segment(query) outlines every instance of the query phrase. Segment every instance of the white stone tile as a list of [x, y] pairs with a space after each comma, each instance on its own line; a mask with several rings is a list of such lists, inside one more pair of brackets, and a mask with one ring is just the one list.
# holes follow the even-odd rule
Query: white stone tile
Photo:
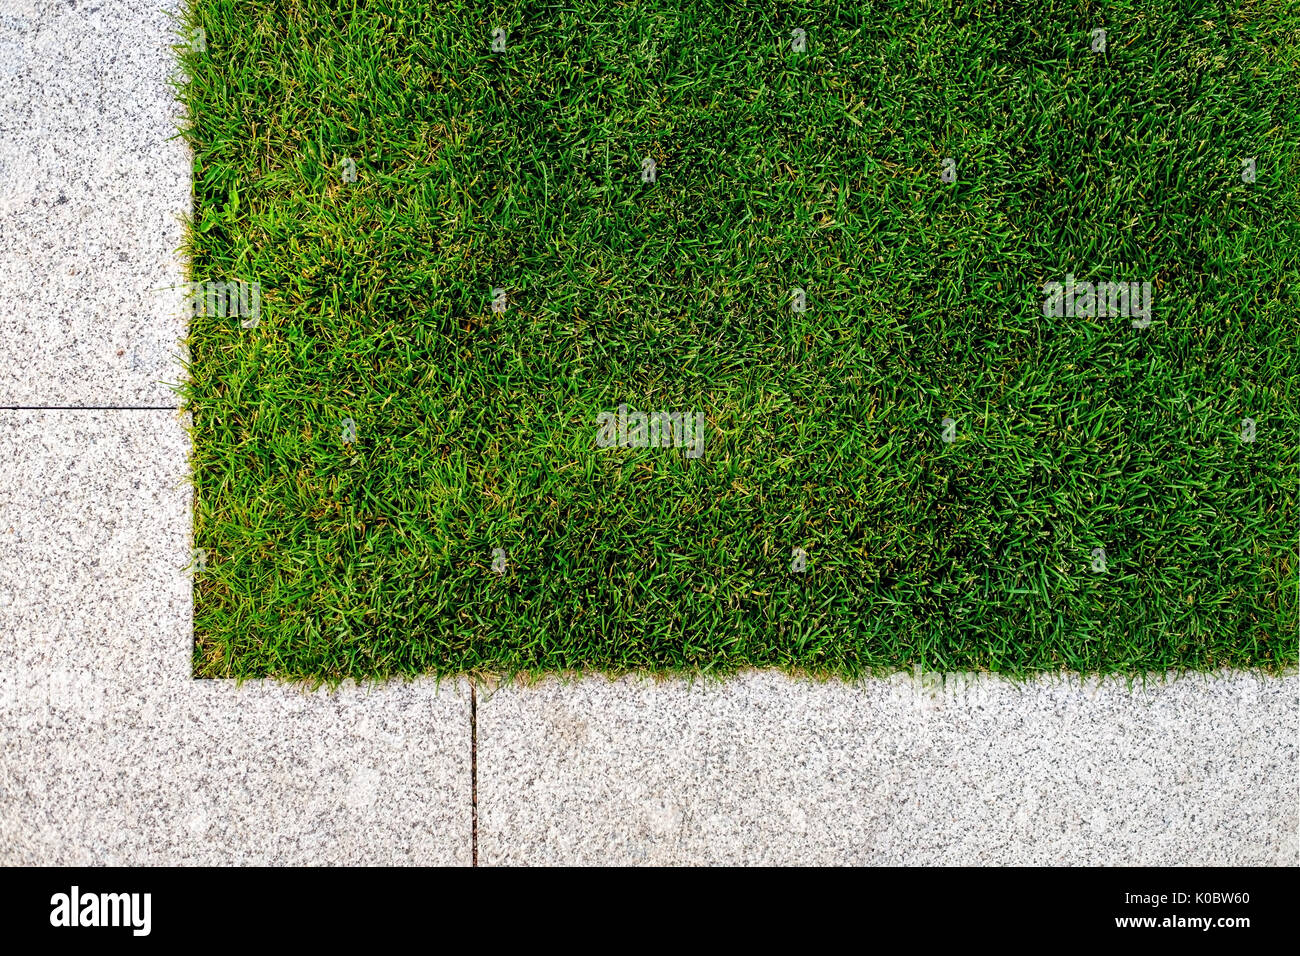
[[1129, 691], [1122, 682], [1045, 679], [1022, 685], [991, 679], [936, 688], [931, 680], [902, 676], [855, 685], [794, 680], [776, 673], [752, 673], [722, 684], [592, 679], [499, 688], [478, 703], [479, 861], [485, 864], [1297, 864], [1298, 678], [1261, 679], [1252, 674], [1191, 677]]
[[0, 814], [0, 864], [379, 863], [469, 864], [471, 857], [470, 694], [466, 683], [421, 681], [314, 693], [271, 682], [204, 681], [191, 679], [192, 614], [187, 434], [173, 412], [0, 412]]
[[190, 210], [190, 160], [187, 146], [176, 136], [181, 109], [167, 80], [178, 67], [171, 47], [178, 39], [167, 15], [177, 7], [138, 1], [74, 5], [6, 0], [0, 12], [0, 299], [6, 306], [0, 325], [0, 406], [178, 405], [169, 384], [180, 380], [181, 341], [185, 334], [180, 218]]

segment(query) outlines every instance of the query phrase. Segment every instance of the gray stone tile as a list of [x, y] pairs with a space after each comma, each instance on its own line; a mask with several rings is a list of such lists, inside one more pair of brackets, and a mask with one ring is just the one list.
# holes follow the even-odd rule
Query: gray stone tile
[[1295, 676], [1262, 681], [1251, 673], [1189, 678], [1128, 690], [1122, 682], [1045, 679], [1024, 685], [953, 678], [945, 690], [907, 674], [854, 686], [794, 680], [774, 673], [753, 673], [720, 685], [589, 678], [575, 683], [504, 687], [480, 698], [478, 709], [479, 863], [1088, 864], [1297, 864], [1297, 739], [1300, 684]]
[[190, 161], [187, 146], [175, 136], [181, 111], [167, 80], [176, 67], [171, 45], [178, 40], [168, 15], [178, 4], [131, 0], [77, 6], [33, 0], [5, 0], [0, 12], [0, 297], [7, 309], [0, 327], [0, 406], [178, 405], [168, 384], [179, 381], [181, 344], [185, 331], [180, 219], [190, 210]]
[[471, 855], [470, 717], [467, 684], [421, 682], [315, 693], [267, 682], [196, 681], [190, 678], [191, 617], [189, 488], [186, 477], [187, 436], [181, 420], [171, 412], [0, 412], [0, 855], [0, 864], [359, 863], [470, 863]]

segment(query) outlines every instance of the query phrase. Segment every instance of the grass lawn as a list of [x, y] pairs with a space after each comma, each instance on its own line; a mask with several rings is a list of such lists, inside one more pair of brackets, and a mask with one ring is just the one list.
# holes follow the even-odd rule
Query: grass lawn
[[1246, 3], [629, 2], [475, 3], [193, 0], [204, 40], [183, 52], [196, 206], [188, 246], [195, 281], [258, 283], [256, 322], [209, 303], [191, 322], [185, 404], [194, 418], [195, 674], [322, 681], [423, 673], [532, 674], [561, 670], [723, 673], [752, 665], [851, 676], [900, 669], [1133, 672], [1255, 666], [1275, 671], [1297, 663], [1297, 437], [1300, 433], [1300, 8], [1281, 0]]

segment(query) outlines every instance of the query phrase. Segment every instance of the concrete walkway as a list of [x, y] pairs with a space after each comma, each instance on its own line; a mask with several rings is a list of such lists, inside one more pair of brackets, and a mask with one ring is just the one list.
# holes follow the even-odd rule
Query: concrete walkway
[[994, 680], [949, 682], [911, 675], [849, 687], [754, 673], [722, 685], [597, 679], [473, 692], [466, 682], [402, 684], [310, 694], [284, 685], [191, 680], [190, 502], [187, 434], [167, 384], [181, 378], [177, 342], [183, 333], [178, 215], [189, 210], [189, 156], [174, 135], [170, 20], [148, 0], [66, 3], [0, 0], [0, 298], [0, 540], [0, 864], [291, 863], [519, 863], [888, 863], [1297, 864], [1300, 680], [1229, 674], [1138, 686], [1052, 679], [1021, 686]]

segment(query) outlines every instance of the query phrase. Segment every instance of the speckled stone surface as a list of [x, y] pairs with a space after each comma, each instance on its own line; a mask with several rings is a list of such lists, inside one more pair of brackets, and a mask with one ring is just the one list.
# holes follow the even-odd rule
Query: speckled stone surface
[[940, 689], [931, 676], [902, 675], [857, 686], [796, 681], [773, 673], [753, 673], [723, 684], [594, 679], [499, 689], [478, 701], [479, 863], [581, 864], [1297, 864], [1298, 678], [1262, 680], [1251, 674], [1188, 678], [1130, 691], [1121, 683], [958, 681]]
[[175, 0], [0, 0], [0, 298], [6, 305], [0, 333], [0, 406], [99, 405], [178, 405], [166, 382], [177, 383], [184, 324], [180, 261], [181, 216], [190, 210], [190, 172], [187, 148], [175, 135], [180, 108], [167, 81], [175, 69], [176, 28], [166, 15], [178, 9]]
[[0, 412], [0, 864], [175, 864], [208, 863], [379, 864], [389, 863], [468, 864], [471, 860], [470, 695], [466, 684], [427, 682], [314, 693], [270, 683], [191, 680], [192, 609], [189, 572], [188, 436], [173, 412]]

